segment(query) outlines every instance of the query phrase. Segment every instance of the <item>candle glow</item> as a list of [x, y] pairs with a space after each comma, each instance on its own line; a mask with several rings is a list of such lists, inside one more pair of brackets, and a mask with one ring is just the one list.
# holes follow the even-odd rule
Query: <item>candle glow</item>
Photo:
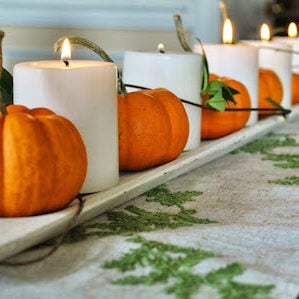
[[298, 33], [296, 24], [293, 22], [291, 22], [288, 27], [288, 37], [293, 38], [294, 38], [298, 35], [296, 34]]
[[67, 67], [69, 63], [68, 60], [71, 59], [71, 48], [69, 40], [66, 38], [63, 43], [62, 45], [61, 54], [61, 59], [66, 65]]
[[163, 43], [159, 43], [157, 47], [158, 51], [158, 52], [163, 53], [165, 53], [165, 47]]
[[223, 37], [223, 43], [228, 44], [232, 44], [233, 42], [233, 28], [231, 20], [228, 18], [226, 18], [224, 22], [223, 29], [223, 34], [222, 39]]
[[262, 41], [269, 41], [271, 38], [270, 28], [269, 25], [268, 25], [265, 23], [263, 23], [260, 30], [260, 36]]

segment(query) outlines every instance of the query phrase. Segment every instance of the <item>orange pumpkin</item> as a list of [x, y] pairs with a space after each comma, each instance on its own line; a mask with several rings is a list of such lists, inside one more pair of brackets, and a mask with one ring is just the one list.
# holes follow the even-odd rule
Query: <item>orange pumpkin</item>
[[[248, 120], [250, 115], [250, 111], [224, 111], [222, 112], [205, 109], [202, 110], [201, 133], [201, 139], [213, 139], [225, 136], [239, 130], [245, 126]], [[244, 84], [236, 80], [229, 78], [223, 77], [219, 77], [214, 74], [210, 74], [209, 79], [211, 81], [216, 79], [221, 81], [228, 86], [240, 92], [233, 97], [237, 103], [235, 104], [229, 101], [226, 105], [226, 108], [251, 108], [251, 102], [249, 94], [247, 89]], [[205, 95], [203, 98], [204, 103], [210, 97]]]
[[293, 105], [298, 104], [299, 104], [299, 74], [297, 73], [293, 73], [292, 76], [292, 103]]
[[7, 115], [0, 114], [1, 153], [0, 172], [0, 216], [8, 217], [25, 216], [47, 213], [61, 209], [71, 202], [78, 194], [85, 179], [87, 167], [87, 157], [85, 147], [79, 133], [73, 124], [66, 119], [45, 108], [29, 109], [20, 105], [9, 105], [7, 109]]
[[129, 93], [126, 95], [119, 95], [118, 100], [119, 154], [119, 165], [121, 170], [140, 170], [163, 164], [177, 158], [183, 150], [187, 141], [189, 133], [189, 124], [186, 112], [180, 100], [171, 92], [163, 88], [148, 90], [142, 90]]
[[[261, 108], [274, 108], [272, 104], [267, 101], [266, 98], [270, 98], [276, 102], [281, 103], [283, 95], [283, 86], [277, 74], [273, 71], [269, 69], [260, 68], [259, 70], [258, 91], [258, 107]], [[268, 111], [258, 111], [259, 115], [266, 114], [271, 114], [274, 112]]]

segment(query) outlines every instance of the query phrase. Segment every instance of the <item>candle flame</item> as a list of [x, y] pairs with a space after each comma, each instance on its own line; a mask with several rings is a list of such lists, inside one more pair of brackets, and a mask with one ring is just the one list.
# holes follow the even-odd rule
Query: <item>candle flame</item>
[[264, 23], [263, 23], [260, 30], [260, 36], [262, 41], [269, 41], [271, 38], [270, 28], [268, 24]]
[[290, 23], [288, 27], [288, 37], [289, 37], [293, 38], [297, 36], [297, 32], [298, 33], [296, 24], [294, 22], [290, 22]]
[[69, 40], [66, 38], [63, 42], [61, 52], [61, 59], [64, 61], [66, 61], [70, 59], [71, 57], [71, 48]]
[[159, 43], [157, 47], [158, 51], [161, 53], [165, 53], [165, 47], [163, 43]]
[[233, 28], [231, 20], [228, 18], [226, 18], [224, 22], [223, 29], [223, 43], [228, 44], [232, 44], [233, 42]]

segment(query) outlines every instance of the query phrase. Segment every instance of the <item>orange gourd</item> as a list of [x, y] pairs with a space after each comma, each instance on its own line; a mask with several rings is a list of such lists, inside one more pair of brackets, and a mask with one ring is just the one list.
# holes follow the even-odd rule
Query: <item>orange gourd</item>
[[293, 105], [298, 104], [299, 104], [299, 74], [297, 73], [293, 73], [292, 76], [292, 94], [291, 92], [292, 99], [292, 103]]
[[[270, 98], [276, 102], [281, 103], [283, 95], [283, 86], [280, 79], [277, 74], [273, 71], [269, 69], [260, 68], [259, 70], [258, 83], [258, 107], [261, 108], [274, 108], [272, 104], [266, 100], [266, 98]], [[258, 111], [259, 115], [266, 114], [270, 114], [274, 112], [269, 111]]]
[[[245, 126], [248, 120], [250, 115], [250, 111], [224, 111], [222, 112], [205, 109], [202, 110], [201, 133], [201, 139], [213, 139], [225, 136], [239, 130]], [[230, 87], [240, 92], [233, 97], [237, 103], [235, 104], [229, 101], [226, 105], [226, 108], [251, 108], [251, 103], [250, 96], [247, 89], [244, 84], [238, 81], [231, 78], [221, 77], [214, 74], [210, 74], [209, 79], [211, 81], [216, 79], [221, 81]], [[203, 99], [204, 103], [210, 96], [204, 96]]]
[[118, 116], [119, 138], [119, 164], [120, 170], [140, 170], [163, 164], [177, 158], [183, 150], [186, 144], [189, 133], [189, 124], [186, 112], [180, 100], [173, 93], [166, 89], [162, 88], [148, 90], [141, 90], [129, 93], [126, 95], [119, 95], [118, 100]]
[[61, 209], [71, 202], [78, 194], [85, 179], [87, 167], [87, 157], [84, 144], [78, 131], [70, 121], [45, 108], [36, 108], [31, 110], [22, 105], [9, 105], [7, 109], [7, 115], [0, 114], [0, 128], [1, 140], [0, 151], [1, 155], [0, 168], [0, 216], [5, 217], [28, 216], [46, 213]]

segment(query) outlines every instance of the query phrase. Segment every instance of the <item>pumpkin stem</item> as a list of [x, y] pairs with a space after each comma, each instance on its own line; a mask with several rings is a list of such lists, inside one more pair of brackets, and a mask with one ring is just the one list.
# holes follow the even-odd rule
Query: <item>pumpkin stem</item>
[[[209, 83], [209, 78], [210, 74], [209, 71], [209, 67], [207, 57], [202, 43], [200, 39], [196, 38], [201, 47], [202, 56], [203, 62], [202, 73], [203, 71], [202, 80], [202, 84], [200, 93], [203, 97], [203, 95], [209, 94], [209, 98], [204, 105], [210, 107], [215, 110], [220, 111], [225, 111], [226, 105], [228, 101], [236, 102], [234, 99], [233, 95], [240, 92], [232, 89], [222, 82], [216, 79]], [[180, 14], [176, 13], [174, 17], [175, 24], [177, 36], [182, 47], [186, 52], [192, 52], [191, 48], [187, 42], [184, 31]]]
[[6, 104], [2, 101], [2, 97], [0, 93], [0, 111], [4, 117], [5, 116], [9, 113], [7, 113]]
[[185, 51], [188, 52], [192, 52], [192, 50], [187, 41], [185, 33], [183, 27], [181, 16], [179, 13], [175, 13], [174, 15], [174, 19], [176, 31], [177, 36], [179, 40], [180, 44]]
[[[102, 47], [101, 47], [95, 43], [87, 39], [81, 37], [75, 36], [64, 36], [66, 37], [61, 37], [54, 45], [54, 51], [57, 52], [61, 49], [64, 40], [67, 38], [71, 44], [77, 44], [87, 48], [91, 50], [101, 57], [104, 61], [114, 63], [114, 62], [110, 56], [104, 51]], [[122, 79], [122, 77], [120, 71], [118, 71], [118, 93], [123, 95], [127, 95], [127, 91]]]
[[[181, 46], [186, 52], [192, 52], [192, 50], [190, 46], [187, 41], [184, 29], [183, 28], [182, 19], [180, 14], [176, 13], [175, 15], [174, 13], [174, 19], [176, 31], [177, 36]], [[197, 38], [202, 50], [203, 64], [203, 77], [202, 82], [201, 93], [205, 92], [208, 87], [209, 81], [209, 69], [205, 51], [204, 50], [202, 42]]]

